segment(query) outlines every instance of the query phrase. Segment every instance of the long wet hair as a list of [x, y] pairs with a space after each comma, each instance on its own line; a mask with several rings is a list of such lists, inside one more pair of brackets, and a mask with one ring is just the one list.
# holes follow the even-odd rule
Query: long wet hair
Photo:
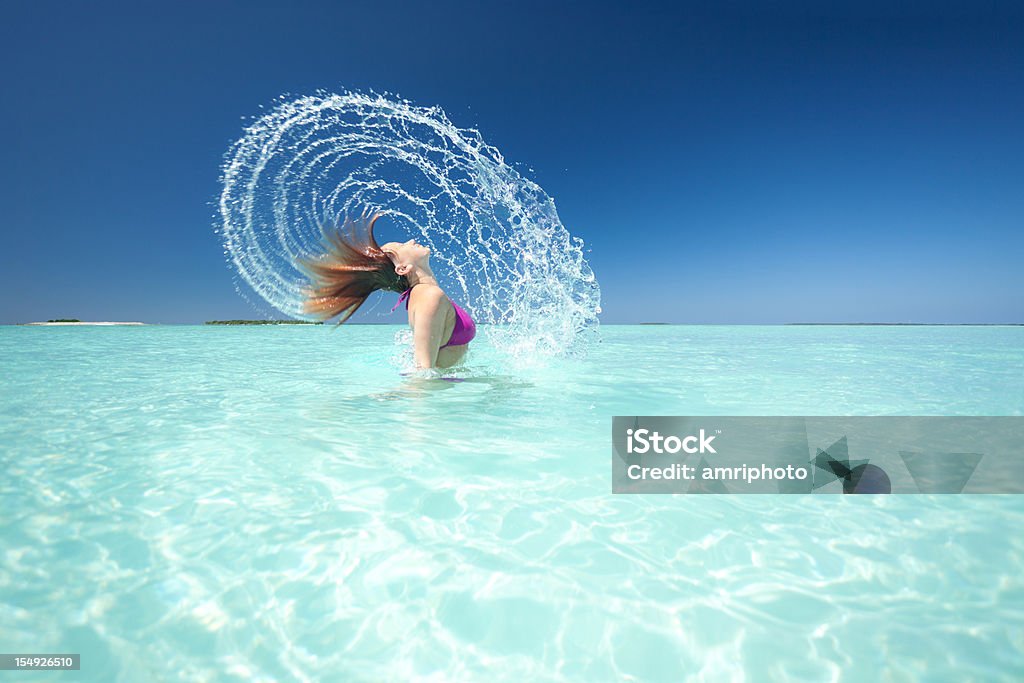
[[383, 214], [374, 212], [354, 218], [347, 217], [340, 228], [321, 224], [322, 244], [326, 252], [315, 258], [298, 258], [295, 263], [310, 278], [311, 286], [305, 290], [304, 312], [324, 321], [339, 315], [338, 325], [347, 321], [375, 290], [403, 292], [410, 287], [407, 278], [396, 273], [394, 264], [387, 252], [382, 250], [373, 235], [374, 223]]

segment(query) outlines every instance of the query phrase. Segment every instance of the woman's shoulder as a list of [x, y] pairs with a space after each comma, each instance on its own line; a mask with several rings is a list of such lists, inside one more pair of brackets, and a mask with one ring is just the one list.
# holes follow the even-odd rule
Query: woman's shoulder
[[432, 284], [425, 283], [413, 287], [409, 298], [415, 302], [430, 303], [434, 304], [447, 299], [445, 292], [440, 286]]

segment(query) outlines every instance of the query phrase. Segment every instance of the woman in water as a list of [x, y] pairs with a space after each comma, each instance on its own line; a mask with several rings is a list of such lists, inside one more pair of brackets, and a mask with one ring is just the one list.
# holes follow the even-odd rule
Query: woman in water
[[438, 283], [429, 265], [430, 250], [413, 239], [403, 243], [394, 242], [378, 245], [373, 234], [374, 224], [382, 213], [375, 213], [347, 220], [340, 231], [325, 229], [323, 242], [326, 252], [317, 259], [298, 259], [297, 264], [310, 278], [312, 286], [306, 293], [304, 311], [324, 321], [341, 314], [338, 324], [346, 322], [375, 290], [380, 289], [402, 293], [392, 311], [405, 300], [410, 326], [413, 330], [415, 363], [418, 368], [448, 368], [462, 361], [476, 332], [474, 321], [464, 310], [448, 298]]

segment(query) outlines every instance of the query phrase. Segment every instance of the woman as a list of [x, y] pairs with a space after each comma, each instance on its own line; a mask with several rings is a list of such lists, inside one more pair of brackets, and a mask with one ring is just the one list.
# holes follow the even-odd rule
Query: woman
[[429, 265], [430, 250], [413, 239], [403, 243], [394, 242], [378, 245], [373, 234], [374, 223], [382, 214], [378, 212], [347, 220], [340, 231], [325, 229], [323, 243], [327, 252], [317, 259], [300, 259], [296, 262], [310, 277], [313, 286], [307, 291], [304, 311], [324, 321], [341, 314], [338, 324], [346, 322], [375, 290], [380, 289], [402, 293], [393, 310], [405, 300], [414, 339], [414, 357], [417, 368], [449, 368], [463, 359], [476, 332], [475, 323], [467, 313], [445, 295]]

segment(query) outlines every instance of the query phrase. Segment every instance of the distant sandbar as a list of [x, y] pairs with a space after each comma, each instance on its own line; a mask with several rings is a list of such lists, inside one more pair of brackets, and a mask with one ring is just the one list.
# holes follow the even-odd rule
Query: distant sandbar
[[99, 322], [37, 322], [23, 323], [26, 325], [49, 326], [103, 326], [126, 325], [143, 325], [146, 323], [138, 322], [121, 322], [101, 321]]

